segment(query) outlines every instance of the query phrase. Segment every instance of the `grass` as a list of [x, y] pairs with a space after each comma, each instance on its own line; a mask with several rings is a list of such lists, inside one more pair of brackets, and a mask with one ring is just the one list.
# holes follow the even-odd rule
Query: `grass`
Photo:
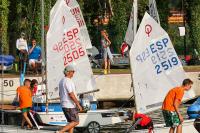
[[[131, 72], [130, 68], [129, 67], [124, 69], [119, 68], [111, 69], [111, 74], [130, 74]], [[183, 67], [186, 72], [200, 72], [200, 66], [185, 66]], [[19, 76], [19, 72], [15, 72], [14, 70], [10, 70], [12, 71], [6, 72], [4, 73], [4, 77], [11, 77], [15, 76], [13, 77]], [[93, 69], [93, 73], [96, 75], [101, 74], [103, 74], [103, 69]], [[0, 73], [0, 77], [2, 77], [1, 75]]]
[[[119, 69], [115, 68], [117, 69], [111, 69], [111, 74], [130, 74], [131, 72], [130, 68], [123, 69]], [[185, 66], [183, 67], [186, 72], [200, 72], [200, 66]], [[96, 74], [103, 74], [103, 69], [93, 69], [93, 73]]]

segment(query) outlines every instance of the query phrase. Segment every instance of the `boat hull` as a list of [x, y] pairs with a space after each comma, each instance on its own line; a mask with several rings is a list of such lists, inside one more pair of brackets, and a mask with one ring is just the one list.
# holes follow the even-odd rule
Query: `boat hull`
[[[80, 121], [78, 126], [76, 127], [87, 127], [89, 123], [94, 122], [96, 122], [101, 126], [113, 124], [124, 122], [124, 119], [128, 118], [125, 116], [114, 116], [115, 112], [111, 112], [110, 110], [98, 110], [96, 111], [89, 111], [86, 113], [79, 113], [79, 117]], [[37, 112], [38, 116], [39, 114], [40, 119], [43, 124], [54, 125], [64, 126], [68, 123], [63, 113], [64, 112], [47, 112], [49, 113], [43, 112]]]

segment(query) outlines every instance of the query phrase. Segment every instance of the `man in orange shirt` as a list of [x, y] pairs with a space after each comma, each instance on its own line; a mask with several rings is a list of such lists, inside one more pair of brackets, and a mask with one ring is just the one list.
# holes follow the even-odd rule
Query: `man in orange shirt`
[[170, 127], [170, 129], [169, 133], [174, 133], [176, 126], [177, 128], [177, 129], [176, 133], [182, 133], [182, 126], [183, 118], [179, 111], [179, 106], [183, 97], [184, 93], [184, 91], [188, 91], [190, 90], [193, 83], [190, 79], [184, 79], [182, 83], [182, 86], [178, 87], [176, 87], [170, 90], [166, 96], [162, 106], [162, 110], [165, 122], [167, 127]]
[[30, 87], [31, 80], [29, 79], [25, 79], [24, 82], [24, 86], [21, 86], [17, 88], [17, 95], [19, 100], [20, 108], [22, 112], [23, 117], [21, 127], [24, 128], [25, 121], [26, 122], [28, 123], [27, 129], [33, 129], [33, 126], [29, 118], [28, 117], [28, 113], [30, 110], [32, 106], [32, 93]]

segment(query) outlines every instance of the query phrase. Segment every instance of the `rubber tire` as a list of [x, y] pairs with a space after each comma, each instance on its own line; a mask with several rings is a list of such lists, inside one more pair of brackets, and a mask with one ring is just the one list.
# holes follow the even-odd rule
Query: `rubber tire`
[[87, 127], [87, 132], [90, 133], [100, 133], [100, 124], [98, 122], [94, 121], [93, 121], [89, 123]]

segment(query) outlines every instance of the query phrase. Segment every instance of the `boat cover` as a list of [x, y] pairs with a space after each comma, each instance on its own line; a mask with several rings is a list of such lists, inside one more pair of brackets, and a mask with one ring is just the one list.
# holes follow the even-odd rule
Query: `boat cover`
[[11, 55], [0, 55], [0, 65], [3, 64], [5, 65], [3, 66], [8, 66], [12, 65], [14, 61], [14, 57]]

